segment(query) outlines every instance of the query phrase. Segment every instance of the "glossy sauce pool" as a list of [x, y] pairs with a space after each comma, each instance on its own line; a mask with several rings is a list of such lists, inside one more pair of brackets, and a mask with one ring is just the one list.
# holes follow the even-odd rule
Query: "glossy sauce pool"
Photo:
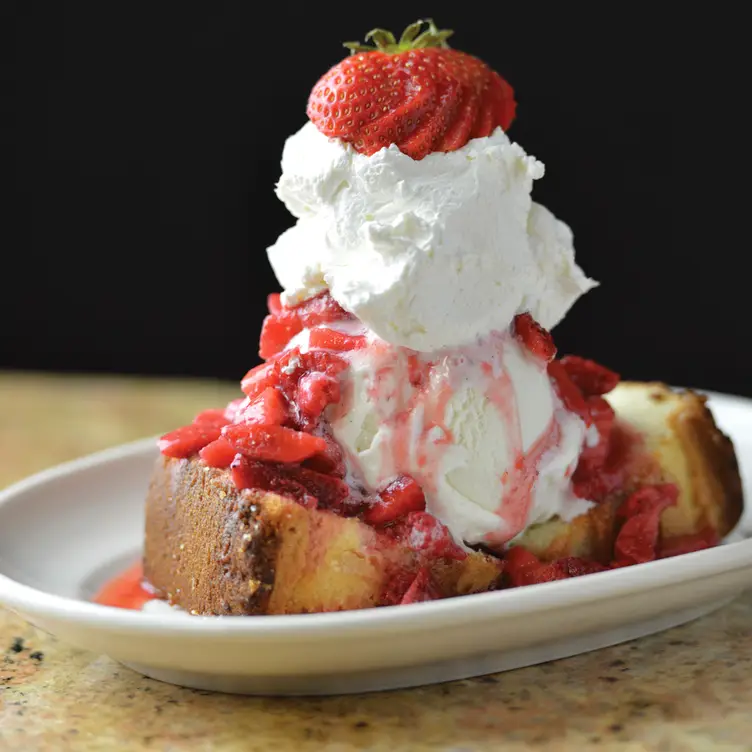
[[109, 580], [99, 591], [92, 600], [99, 605], [135, 610], [140, 610], [149, 601], [156, 599], [157, 595], [145, 581], [142, 562], [140, 560], [126, 570]]

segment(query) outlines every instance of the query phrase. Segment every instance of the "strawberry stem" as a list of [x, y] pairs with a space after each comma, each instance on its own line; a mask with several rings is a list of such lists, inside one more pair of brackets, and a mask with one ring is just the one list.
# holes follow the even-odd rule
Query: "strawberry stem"
[[[398, 42], [392, 32], [384, 29], [372, 29], [365, 37], [366, 43], [370, 42], [374, 44], [363, 44], [359, 42], [345, 42], [344, 46], [350, 50], [351, 54], [376, 51], [394, 54], [411, 50], [432, 47], [448, 47], [446, 40], [453, 34], [453, 30], [440, 30], [431, 19], [417, 21], [406, 28], [402, 34]], [[421, 32], [424, 26], [428, 27]]]

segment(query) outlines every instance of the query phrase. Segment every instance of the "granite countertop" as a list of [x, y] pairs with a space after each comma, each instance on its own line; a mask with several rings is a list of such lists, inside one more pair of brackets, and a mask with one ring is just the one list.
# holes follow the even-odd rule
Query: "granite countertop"
[[[592, 653], [503, 674], [424, 688], [349, 697], [306, 699], [245, 698], [183, 689], [144, 678], [105, 657], [71, 648], [0, 609], [0, 750], [244, 750], [334, 750], [395, 750], [471, 752], [477, 750], [622, 750], [626, 751], [752, 750], [752, 596], [751, 592], [717, 613], [668, 632]], [[0, 487], [54, 463], [115, 444], [175, 427], [203, 407], [221, 404], [238, 394], [234, 386], [207, 382], [99, 377], [47, 376], [0, 373]]]

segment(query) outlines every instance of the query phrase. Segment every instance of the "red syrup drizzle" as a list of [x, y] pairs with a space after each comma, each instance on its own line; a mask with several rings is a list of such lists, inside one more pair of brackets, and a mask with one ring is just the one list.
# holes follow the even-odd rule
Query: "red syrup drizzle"
[[91, 601], [100, 605], [133, 610], [141, 610], [146, 602], [157, 599], [157, 595], [144, 579], [143, 565], [140, 560], [124, 571], [107, 581]]

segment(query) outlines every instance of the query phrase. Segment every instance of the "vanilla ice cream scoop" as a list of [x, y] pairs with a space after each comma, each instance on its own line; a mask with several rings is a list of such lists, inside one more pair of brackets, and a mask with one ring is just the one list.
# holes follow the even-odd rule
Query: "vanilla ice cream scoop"
[[594, 285], [576, 264], [570, 229], [530, 198], [533, 181], [543, 175], [544, 166], [498, 129], [489, 137], [476, 139], [454, 152], [430, 154], [417, 162], [392, 145], [369, 157], [358, 153], [345, 143], [326, 138], [310, 122], [286, 142], [277, 193], [298, 221], [268, 249], [269, 260], [284, 290], [283, 301], [291, 305], [325, 290], [381, 339], [425, 353], [470, 344], [492, 332], [506, 330], [517, 313], [528, 311], [547, 329], [558, 323], [578, 297]]
[[[423, 354], [385, 342], [356, 321], [335, 325], [350, 334], [366, 336], [368, 347], [336, 354], [347, 359], [350, 367], [340, 375], [343, 399], [328, 409], [326, 417], [337, 443], [344, 449], [351, 478], [374, 494], [400, 475], [410, 475], [423, 487], [428, 511], [440, 519], [458, 541], [496, 545], [506, 543], [534, 523], [546, 521], [556, 514], [566, 521], [587, 510], [592, 504], [573, 495], [570, 482], [585, 436], [586, 426], [577, 416], [564, 409], [554, 391], [544, 361], [534, 356], [509, 332], [495, 334], [471, 346]], [[309, 331], [303, 331], [288, 346], [309, 350]]]

